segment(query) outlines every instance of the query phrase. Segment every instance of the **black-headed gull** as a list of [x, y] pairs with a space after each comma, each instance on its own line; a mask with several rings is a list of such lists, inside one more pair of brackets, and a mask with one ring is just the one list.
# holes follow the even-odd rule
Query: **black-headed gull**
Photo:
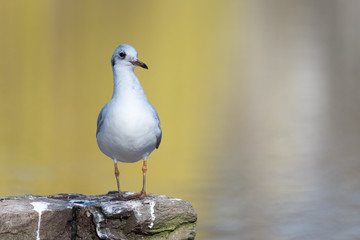
[[120, 199], [124, 198], [120, 191], [119, 172], [116, 162], [136, 162], [142, 159], [143, 163], [142, 171], [143, 173], [143, 186], [139, 196], [142, 197], [146, 196], [145, 184], [147, 167], [146, 161], [151, 152], [160, 145], [162, 134], [159, 118], [157, 112], [154, 107], [150, 104], [140, 83], [134, 72], [134, 68], [137, 66], [147, 69], [149, 68], [137, 58], [137, 52], [131, 45], [123, 44], [116, 48], [112, 56], [111, 61], [113, 71], [114, 89], [111, 101], [106, 104], [100, 112], [97, 122], [97, 130], [96, 134], [98, 146], [102, 152], [114, 161], [115, 175]]

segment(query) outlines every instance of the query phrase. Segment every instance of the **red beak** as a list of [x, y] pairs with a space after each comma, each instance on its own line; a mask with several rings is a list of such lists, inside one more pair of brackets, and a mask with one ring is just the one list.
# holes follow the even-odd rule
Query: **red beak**
[[143, 67], [141, 68], [148, 69], [147, 65], [139, 60], [135, 60], [137, 61], [130, 61], [133, 65]]

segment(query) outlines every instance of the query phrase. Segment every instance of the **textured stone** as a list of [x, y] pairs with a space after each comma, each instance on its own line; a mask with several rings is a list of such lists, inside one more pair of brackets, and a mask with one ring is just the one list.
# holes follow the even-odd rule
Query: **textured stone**
[[78, 194], [59, 194], [50, 196], [39, 196], [29, 195], [0, 198], [0, 239], [4, 240], [33, 239], [72, 239], [153, 239], [194, 239], [197, 216], [195, 211], [189, 202], [183, 200], [160, 195], [151, 195], [142, 199], [136, 199], [125, 201], [116, 200], [113, 194], [92, 196], [86, 196]]

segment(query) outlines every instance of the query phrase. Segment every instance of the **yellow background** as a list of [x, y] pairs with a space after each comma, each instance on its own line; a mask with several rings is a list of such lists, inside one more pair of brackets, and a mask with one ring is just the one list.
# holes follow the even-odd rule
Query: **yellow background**
[[[116, 189], [113, 164], [97, 147], [95, 135], [97, 117], [101, 107], [111, 99], [113, 83], [110, 58], [118, 44], [127, 43], [137, 48], [139, 59], [149, 65], [149, 70], [139, 69], [135, 71], [150, 101], [158, 111], [163, 129], [163, 138], [159, 149], [151, 154], [148, 161], [147, 190], [151, 193], [163, 194], [189, 200], [198, 212], [197, 239], [264, 239], [268, 240], [297, 239], [356, 239], [359, 235], [360, 217], [356, 214], [360, 205], [359, 189], [360, 153], [359, 67], [360, 51], [360, 1], [327, 0], [185, 1], [58, 0], [10, 1], [0, 0], [0, 196], [30, 194], [43, 195], [61, 193], [102, 194]], [[141, 189], [141, 162], [119, 165], [122, 190], [137, 191]]]
[[[206, 1], [3, 1], [0, 10], [0, 73], [1, 95], [0, 108], [1, 112], [0, 155], [0, 196], [30, 194], [43, 195], [61, 193], [101, 194], [116, 188], [112, 161], [99, 151], [95, 136], [97, 116], [103, 105], [111, 99], [113, 85], [110, 57], [118, 44], [127, 43], [137, 48], [139, 59], [149, 65], [149, 70], [136, 69], [136, 73], [150, 101], [158, 111], [163, 129], [163, 138], [160, 148], [152, 153], [148, 162], [148, 192], [168, 195], [190, 200], [200, 213], [205, 206], [200, 199], [211, 190], [212, 163], [209, 158], [221, 144], [221, 130], [217, 122], [226, 95], [223, 90], [226, 84], [227, 69], [231, 60], [227, 57], [231, 48], [224, 46], [232, 39], [228, 36], [232, 28], [239, 28], [241, 22], [234, 22], [229, 15], [233, 5]], [[141, 190], [141, 162], [134, 164], [119, 164], [121, 190], [136, 191]], [[207, 215], [205, 209], [199, 220]]]

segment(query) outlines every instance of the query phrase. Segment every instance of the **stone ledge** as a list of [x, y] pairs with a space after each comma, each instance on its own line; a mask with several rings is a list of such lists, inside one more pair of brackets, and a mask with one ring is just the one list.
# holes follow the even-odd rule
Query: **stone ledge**
[[195, 211], [189, 202], [183, 200], [162, 195], [152, 195], [143, 199], [123, 201], [113, 200], [113, 194], [90, 196], [86, 196], [78, 194], [59, 194], [50, 196], [41, 196], [29, 195], [0, 198], [0, 240], [37, 239], [125, 239], [131, 240], [136, 239], [194, 239], [197, 216]]

